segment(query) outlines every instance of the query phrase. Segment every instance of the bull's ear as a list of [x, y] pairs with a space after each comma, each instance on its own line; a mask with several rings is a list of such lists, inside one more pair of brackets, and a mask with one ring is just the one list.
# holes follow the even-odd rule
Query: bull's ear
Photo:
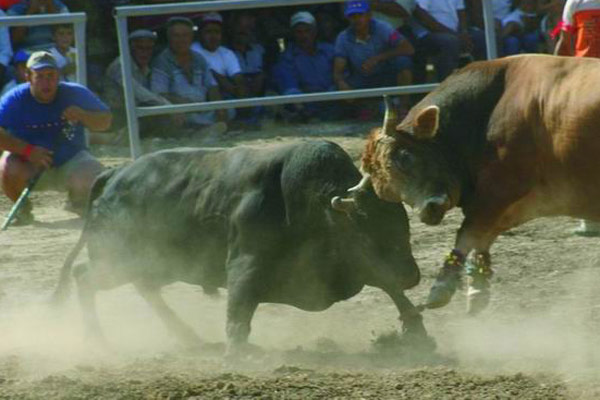
[[428, 139], [433, 137], [436, 135], [439, 125], [439, 117], [440, 111], [439, 107], [435, 105], [431, 105], [421, 110], [415, 118], [413, 124], [413, 132], [416, 137], [420, 139]]

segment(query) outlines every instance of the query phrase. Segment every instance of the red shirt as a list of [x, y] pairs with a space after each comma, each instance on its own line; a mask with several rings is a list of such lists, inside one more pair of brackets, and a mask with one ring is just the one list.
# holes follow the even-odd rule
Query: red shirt
[[600, 0], [568, 0], [565, 6], [561, 23], [561, 29], [575, 35], [575, 56], [584, 57], [596, 57], [600, 58]]

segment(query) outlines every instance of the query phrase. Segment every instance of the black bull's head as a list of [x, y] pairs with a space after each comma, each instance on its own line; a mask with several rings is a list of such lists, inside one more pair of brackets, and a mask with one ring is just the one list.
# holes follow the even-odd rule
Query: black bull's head
[[386, 112], [382, 128], [374, 130], [369, 137], [362, 159], [361, 171], [363, 175], [361, 182], [352, 189], [360, 188], [370, 184], [380, 198], [393, 202], [404, 202], [417, 209], [422, 222], [431, 225], [439, 224], [447, 211], [458, 204], [460, 189], [459, 184], [449, 164], [435, 139], [439, 129], [440, 109], [434, 105], [416, 105], [404, 120], [399, 124], [395, 108], [386, 96]]
[[355, 237], [344, 244], [346, 256], [356, 263], [361, 264], [369, 271], [374, 280], [369, 284], [380, 287], [387, 287], [391, 290], [403, 290], [417, 285], [420, 279], [420, 273], [411, 251], [410, 240], [410, 233], [407, 214], [402, 205], [380, 199], [368, 183], [351, 188], [347, 196], [343, 198], [338, 196], [331, 198], [331, 208], [346, 215], [344, 219], [349, 225], [342, 224], [338, 227], [346, 227], [345, 231], [339, 234], [347, 239]]

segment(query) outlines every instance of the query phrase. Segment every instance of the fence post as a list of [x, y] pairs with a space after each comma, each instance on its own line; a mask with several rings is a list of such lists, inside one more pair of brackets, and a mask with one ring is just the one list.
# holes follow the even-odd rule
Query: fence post
[[492, 0], [482, 0], [483, 6], [483, 13], [485, 33], [487, 54], [487, 59], [489, 60], [494, 59], [498, 57], [496, 37], [495, 28], [495, 19], [493, 13], [493, 9]]
[[120, 59], [124, 92], [124, 96], [131, 155], [134, 160], [141, 155], [141, 147], [139, 135], [139, 126], [132, 81], [132, 59], [130, 56], [130, 51], [128, 37], [127, 17], [122, 17], [115, 14], [120, 54]]

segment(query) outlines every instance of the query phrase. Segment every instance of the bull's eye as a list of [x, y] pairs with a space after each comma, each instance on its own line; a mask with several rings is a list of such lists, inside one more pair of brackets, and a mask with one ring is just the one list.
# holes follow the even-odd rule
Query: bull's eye
[[406, 171], [412, 168], [415, 162], [415, 156], [410, 153], [406, 150], [400, 150], [396, 155], [394, 159], [394, 163], [401, 171]]

